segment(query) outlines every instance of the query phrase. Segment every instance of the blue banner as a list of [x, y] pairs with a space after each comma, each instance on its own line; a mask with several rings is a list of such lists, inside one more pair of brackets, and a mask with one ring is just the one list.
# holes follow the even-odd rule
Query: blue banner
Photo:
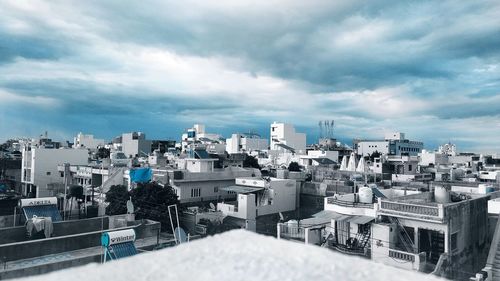
[[131, 169], [130, 172], [130, 178], [131, 182], [140, 183], [145, 183], [151, 181], [152, 177], [152, 170], [149, 168], [137, 168], [135, 169]]

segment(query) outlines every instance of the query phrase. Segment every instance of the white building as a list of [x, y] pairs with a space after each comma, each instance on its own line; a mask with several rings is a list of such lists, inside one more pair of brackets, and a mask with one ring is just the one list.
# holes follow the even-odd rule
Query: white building
[[[204, 124], [193, 124], [195, 125], [191, 128], [186, 129], [185, 133], [182, 134], [181, 145], [181, 150], [184, 152], [189, 149], [190, 146], [196, 143], [205, 145], [212, 144], [220, 144], [224, 142], [224, 140], [221, 135], [212, 133], [206, 133]], [[215, 151], [224, 151], [225, 145], [215, 146], [210, 149], [215, 149]]]
[[450, 156], [456, 156], [457, 154], [456, 144], [448, 143], [440, 146], [439, 147], [438, 152], [442, 154], [444, 154]]
[[151, 151], [151, 146], [152, 142], [150, 140], [146, 140], [146, 136], [145, 133], [139, 132], [132, 132], [128, 133], [122, 134], [122, 144], [121, 148], [127, 157], [133, 157], [137, 155], [140, 156], [147, 156]]
[[242, 134], [236, 133], [238, 134], [232, 134], [231, 138], [226, 139], [226, 152], [231, 153], [249, 152], [258, 150], [259, 151], [268, 149], [268, 141], [259, 137], [252, 135]]
[[274, 122], [270, 127], [270, 150], [292, 150], [296, 152], [305, 152], [306, 146], [306, 133], [297, 133], [293, 125], [292, 124], [280, 123]]
[[187, 158], [177, 160], [177, 170], [169, 170], [153, 169], [153, 178], [161, 182], [168, 183], [175, 191], [181, 204], [204, 201], [212, 201], [224, 199], [234, 199], [237, 194], [223, 190], [224, 187], [233, 186], [237, 177], [260, 177], [260, 171], [257, 169], [247, 169], [239, 167], [230, 167], [223, 169], [215, 169], [214, 166], [215, 159], [208, 158], [208, 159]]
[[423, 143], [418, 141], [411, 141], [405, 138], [405, 133], [395, 132], [397, 133], [393, 133], [385, 134], [384, 140], [355, 140], [355, 147], [357, 154], [363, 156], [367, 156], [373, 154], [374, 152], [378, 152], [384, 155], [399, 155], [404, 154], [412, 156], [416, 156], [422, 151], [423, 147]]
[[86, 135], [81, 132], [74, 138], [74, 148], [82, 148], [82, 147], [90, 149], [97, 149], [98, 146], [103, 146], [106, 144], [105, 143], [104, 139], [95, 139], [93, 135], [89, 134], [90, 135]]
[[221, 211], [225, 215], [245, 221], [245, 229], [256, 231], [256, 221], [257, 217], [266, 215], [275, 214], [282, 212], [292, 211], [296, 209], [297, 195], [296, 180], [271, 178], [267, 179], [249, 178], [236, 178], [236, 185], [224, 188], [225, 191], [237, 193], [237, 201], [233, 202], [217, 203], [217, 210]]
[[428, 151], [424, 149], [419, 155], [420, 156], [420, 160], [419, 164], [422, 166], [434, 166], [438, 165], [447, 164], [448, 162], [448, 154], [446, 154], [441, 151]]
[[87, 149], [56, 149], [32, 147], [26, 146], [22, 152], [22, 168], [21, 181], [23, 184], [23, 194], [27, 195], [30, 193], [39, 197], [44, 197], [53, 196], [52, 191], [47, 188], [47, 184], [58, 183], [63, 183], [63, 178], [58, 171], [58, 165], [66, 163], [74, 165], [87, 165], [89, 156]]
[[307, 152], [307, 155], [300, 155], [300, 160], [299, 164], [307, 168], [311, 166], [329, 165], [333, 165], [337, 164], [339, 156], [339, 152], [338, 151], [316, 150], [312, 150]]

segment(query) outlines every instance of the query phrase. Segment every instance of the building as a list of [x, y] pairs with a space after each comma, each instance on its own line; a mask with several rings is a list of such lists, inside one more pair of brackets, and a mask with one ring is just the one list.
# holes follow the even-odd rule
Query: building
[[73, 147], [76, 148], [81, 148], [96, 149], [100, 146], [104, 146], [106, 144], [105, 143], [104, 139], [95, 139], [93, 135], [89, 134], [90, 135], [86, 135], [81, 132], [74, 138], [74, 142]]
[[[182, 134], [181, 145], [181, 151], [184, 152], [188, 150], [192, 146], [196, 144], [200, 144], [204, 146], [211, 144], [223, 144], [224, 140], [221, 135], [212, 133], [206, 133], [204, 124], [193, 124], [195, 125], [191, 128], [186, 129], [185, 133]], [[225, 151], [225, 145], [219, 146], [215, 146], [211, 148], [217, 151]]]
[[74, 165], [88, 165], [89, 153], [87, 149], [60, 149], [40, 147], [30, 146], [26, 146], [22, 152], [22, 167], [21, 180], [23, 187], [22, 195], [30, 197], [41, 197], [54, 196], [53, 191], [48, 188], [49, 184], [58, 183], [63, 183], [63, 177], [58, 171], [58, 165], [66, 163]]
[[370, 185], [360, 188], [358, 193], [332, 196], [325, 198], [325, 210], [308, 219], [278, 224], [278, 237], [303, 241], [310, 244], [315, 244], [348, 254], [362, 256], [378, 262], [401, 268], [435, 274], [446, 278], [464, 280], [472, 276], [485, 265], [490, 237], [488, 217], [488, 201], [491, 195], [451, 192], [442, 186], [436, 185], [433, 192], [420, 192], [416, 190], [387, 189], [382, 190]]
[[306, 133], [297, 133], [293, 125], [291, 124], [273, 122], [270, 127], [270, 149], [273, 150], [289, 151], [294, 152], [300, 152], [305, 153], [306, 145]]
[[151, 147], [152, 143], [150, 140], [146, 140], [146, 134], [141, 132], [134, 132], [122, 134], [121, 141], [121, 148], [127, 157], [142, 156], [147, 156], [151, 151]]
[[236, 133], [238, 134], [232, 134], [231, 138], [226, 139], [226, 151], [231, 154], [236, 153], [247, 152], [267, 150], [268, 148], [268, 141], [255, 134], [242, 134]]
[[237, 193], [237, 199], [233, 202], [225, 202], [217, 204], [217, 210], [222, 212], [225, 215], [239, 220], [246, 229], [256, 231], [257, 221], [257, 217], [275, 214], [282, 212], [292, 211], [296, 209], [297, 205], [297, 188], [295, 180], [271, 178], [264, 179], [260, 178], [236, 178], [236, 185], [223, 188], [221, 189], [230, 192]]
[[364, 156], [368, 156], [376, 152], [377, 152], [383, 155], [401, 155], [401, 154], [413, 156], [417, 156], [422, 151], [423, 147], [423, 143], [418, 141], [413, 141], [406, 139], [404, 133], [397, 132], [393, 133], [386, 134], [384, 140], [354, 140], [354, 148], [357, 152], [358, 155]]
[[181, 204], [188, 204], [200, 202], [215, 201], [227, 199], [234, 199], [236, 194], [224, 190], [224, 188], [235, 184], [235, 179], [241, 177], [260, 177], [260, 171], [256, 169], [236, 167], [230, 167], [219, 169], [214, 167], [214, 163], [219, 159], [209, 158], [205, 151], [196, 150], [195, 156], [189, 158], [177, 159], [175, 169], [153, 169], [153, 178], [158, 181], [172, 186]]

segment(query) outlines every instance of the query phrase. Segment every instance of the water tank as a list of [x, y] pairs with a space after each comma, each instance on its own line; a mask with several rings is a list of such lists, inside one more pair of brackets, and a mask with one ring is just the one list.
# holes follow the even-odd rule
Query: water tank
[[492, 185], [488, 184], [479, 184], [478, 187], [478, 193], [481, 194], [486, 194], [495, 191], [494, 187]]
[[447, 203], [451, 202], [451, 198], [450, 193], [444, 186], [436, 186], [434, 190], [434, 194], [435, 200], [437, 203]]
[[373, 203], [373, 192], [371, 188], [369, 187], [364, 186], [360, 188], [358, 193], [359, 195], [359, 202], [364, 203]]

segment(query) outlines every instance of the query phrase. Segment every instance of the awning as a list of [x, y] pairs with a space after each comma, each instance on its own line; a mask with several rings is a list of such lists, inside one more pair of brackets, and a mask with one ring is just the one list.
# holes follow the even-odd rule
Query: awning
[[322, 157], [318, 158], [312, 158], [312, 160], [313, 160], [320, 164], [325, 165], [332, 165], [337, 164], [336, 162], [328, 158]]
[[373, 217], [365, 216], [354, 216], [348, 221], [350, 222], [362, 225], [372, 221], [374, 218]]
[[274, 145], [276, 145], [292, 152], [293, 153], [295, 153], [295, 149], [287, 145], [281, 143], [277, 143]]
[[246, 193], [250, 193], [262, 190], [265, 188], [258, 187], [254, 187], [242, 186], [235, 185], [233, 186], [221, 187], [220, 190], [232, 192], [245, 194]]
[[135, 246], [133, 241], [128, 242], [116, 244], [115, 244], [108, 246], [108, 255], [109, 253], [111, 259], [118, 259], [135, 255], [137, 254], [137, 250]]
[[62, 218], [58, 209], [56, 205], [41, 205], [39, 206], [27, 206], [22, 208], [23, 211], [27, 220], [32, 219], [34, 215], [35, 216], [40, 217], [51, 217], [52, 221], [55, 222], [62, 221]]

